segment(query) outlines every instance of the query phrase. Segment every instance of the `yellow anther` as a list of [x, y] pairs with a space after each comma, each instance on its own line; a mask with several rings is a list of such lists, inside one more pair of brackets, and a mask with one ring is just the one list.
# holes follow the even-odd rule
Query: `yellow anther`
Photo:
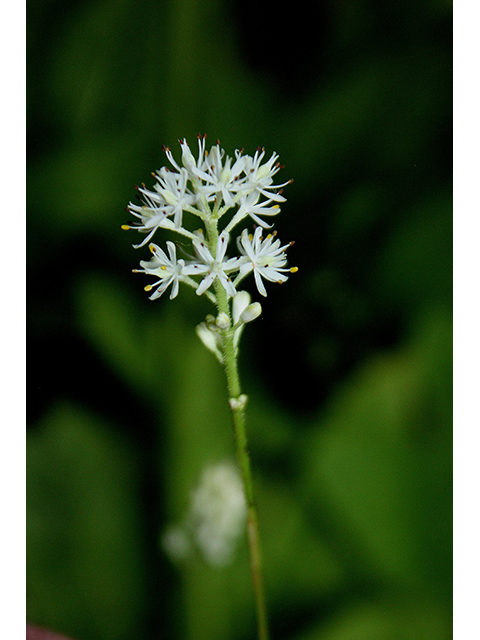
[[150, 244], [149, 247], [150, 252], [153, 253], [155, 252], [155, 248], [153, 244]]
[[296, 273], [298, 271], [298, 267], [294, 267], [290, 268], [290, 273]]
[[279, 209], [280, 207], [280, 205], [276, 204], [271, 208], [274, 208]]
[[121, 225], [121, 229], [124, 230], [128, 230], [130, 229], [129, 225], [123, 224], [125, 225]]
[[165, 271], [166, 271], [166, 266], [165, 265], [161, 265], [161, 267], [160, 268]]
[[152, 290], [153, 286], [149, 284], [150, 285], [148, 285], [144, 287], [144, 291], [148, 292]]

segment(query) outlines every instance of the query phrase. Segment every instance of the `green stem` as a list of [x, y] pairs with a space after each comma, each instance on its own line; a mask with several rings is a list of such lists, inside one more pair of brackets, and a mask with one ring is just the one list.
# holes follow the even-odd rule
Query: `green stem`
[[[241, 472], [247, 506], [247, 532], [252, 582], [256, 606], [258, 635], [258, 640], [269, 640], [268, 625], [262, 566], [262, 555], [257, 510], [254, 494], [253, 483], [246, 431], [245, 415], [244, 411], [245, 407], [246, 396], [242, 396], [236, 352], [234, 342], [234, 330], [227, 293], [217, 277], [214, 282], [218, 313], [226, 313], [230, 321], [230, 325], [223, 335], [223, 359], [233, 423], [238, 461]], [[218, 218], [212, 214], [205, 223], [209, 247], [214, 257], [218, 238]], [[212, 213], [218, 213], [218, 205]]]
[[[268, 640], [268, 625], [262, 566], [262, 555], [256, 502], [255, 498], [246, 430], [245, 409], [246, 396], [242, 396], [238, 368], [237, 357], [233, 340], [234, 332], [232, 326], [225, 331], [223, 345], [224, 364], [234, 429], [238, 462], [241, 471], [247, 505], [247, 531], [252, 580], [256, 606], [258, 634], [258, 640]], [[219, 312], [225, 312], [231, 318], [226, 292], [221, 284], [217, 279], [216, 284], [217, 303]]]

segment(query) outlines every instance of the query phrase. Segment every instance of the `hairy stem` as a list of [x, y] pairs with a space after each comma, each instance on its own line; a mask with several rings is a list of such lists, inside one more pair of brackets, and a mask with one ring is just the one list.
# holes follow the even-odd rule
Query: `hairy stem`
[[[258, 636], [259, 640], [268, 640], [268, 625], [262, 566], [262, 555], [258, 521], [257, 508], [255, 498], [246, 430], [245, 411], [246, 396], [242, 396], [238, 368], [237, 357], [233, 340], [234, 332], [232, 326], [224, 333], [223, 353], [227, 384], [234, 429], [238, 462], [241, 472], [247, 506], [247, 532], [252, 580], [255, 598], [257, 616]], [[226, 292], [220, 282], [217, 279], [216, 284], [217, 301], [219, 312], [225, 312], [231, 318]]]
[[[226, 376], [229, 399], [233, 422], [238, 462], [241, 472], [247, 507], [247, 532], [251, 572], [256, 607], [258, 636], [258, 640], [269, 640], [266, 603], [263, 579], [261, 544], [260, 540], [257, 509], [254, 494], [251, 468], [246, 431], [245, 412], [246, 396], [242, 396], [240, 380], [238, 370], [237, 355], [234, 343], [234, 331], [231, 312], [226, 291], [217, 277], [214, 282], [218, 313], [225, 313], [230, 321], [230, 327], [223, 332], [223, 359]], [[211, 253], [215, 257], [216, 246], [218, 238], [218, 223], [216, 218], [212, 215], [206, 222], [207, 239]]]

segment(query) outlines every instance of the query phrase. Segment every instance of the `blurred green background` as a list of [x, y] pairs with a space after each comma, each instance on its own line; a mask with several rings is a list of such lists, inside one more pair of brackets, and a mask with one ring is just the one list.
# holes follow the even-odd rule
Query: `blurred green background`
[[212, 569], [199, 558], [173, 565], [158, 545], [161, 532], [184, 513], [193, 484], [206, 464], [233, 456], [233, 441], [221, 368], [195, 337], [194, 328], [211, 308], [186, 289], [175, 300], [148, 301], [143, 278], [130, 272], [149, 251], [132, 249], [136, 234], [120, 231], [136, 182], [152, 186], [151, 172], [167, 163], [161, 145], [168, 145], [179, 159], [178, 139], [185, 137], [196, 150], [195, 134], [206, 132], [211, 145], [217, 137], [230, 156], [237, 147], [252, 155], [258, 145], [281, 156], [280, 182], [294, 178], [276, 225], [281, 241], [296, 240], [288, 255], [299, 270], [283, 287], [269, 286], [262, 318], [246, 328], [242, 343], [241, 372], [249, 403], [248, 421], [265, 550], [266, 581], [273, 639], [280, 640], [446, 640], [451, 637], [451, 4], [445, 0], [337, 0], [286, 4], [257, 0], [80, 0], [31, 0], [27, 5], [28, 274], [27, 619], [83, 640], [254, 640], [255, 622], [245, 544], [228, 569]]

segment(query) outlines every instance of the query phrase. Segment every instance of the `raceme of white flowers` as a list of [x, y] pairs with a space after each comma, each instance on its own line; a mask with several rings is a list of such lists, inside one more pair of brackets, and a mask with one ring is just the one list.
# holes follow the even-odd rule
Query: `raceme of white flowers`
[[[198, 136], [198, 158], [194, 157], [185, 139], [180, 141], [182, 156], [181, 164], [177, 163], [168, 147], [164, 149], [172, 168], [163, 167], [151, 175], [157, 180], [152, 191], [143, 186], [137, 187], [140, 204], [129, 203], [127, 209], [137, 220], [121, 227], [125, 229], [135, 229], [146, 237], [134, 248], [148, 245], [152, 255], [149, 261], [140, 261], [141, 269], [133, 270], [151, 276], [156, 280], [145, 287], [153, 301], [170, 288], [170, 299], [177, 297], [181, 283], [193, 287], [198, 295], [204, 294], [216, 303], [214, 281], [220, 282], [230, 300], [238, 294], [240, 283], [252, 272], [259, 294], [266, 297], [265, 281], [283, 283], [297, 268], [287, 268], [286, 250], [293, 242], [282, 245], [275, 232], [266, 231], [273, 226], [266, 221], [280, 212], [280, 204], [286, 200], [281, 191], [290, 181], [274, 185], [274, 177], [281, 167], [275, 152], [265, 161], [265, 150], [258, 148], [253, 157], [237, 149], [233, 158], [228, 156], [217, 142], [209, 151], [205, 148], [206, 136]], [[178, 243], [166, 241], [166, 251], [151, 241], [158, 229], [165, 229], [180, 235]], [[247, 227], [243, 228], [233, 242], [231, 231], [241, 223], [246, 224], [249, 220], [258, 225], [252, 234]], [[258, 302], [256, 307], [248, 312], [242, 322], [247, 322], [250, 315], [257, 318]], [[203, 223], [203, 228], [191, 230], [187, 228], [187, 221], [192, 227]], [[234, 255], [228, 256], [233, 247]]]
[[235, 465], [227, 461], [205, 467], [203, 471], [198, 485], [191, 494], [189, 509], [182, 523], [171, 527], [164, 534], [162, 540], [164, 549], [173, 560], [180, 561], [189, 557], [197, 549], [208, 563], [219, 567], [228, 565], [233, 561], [235, 552], [245, 528], [247, 510], [240, 475]]

